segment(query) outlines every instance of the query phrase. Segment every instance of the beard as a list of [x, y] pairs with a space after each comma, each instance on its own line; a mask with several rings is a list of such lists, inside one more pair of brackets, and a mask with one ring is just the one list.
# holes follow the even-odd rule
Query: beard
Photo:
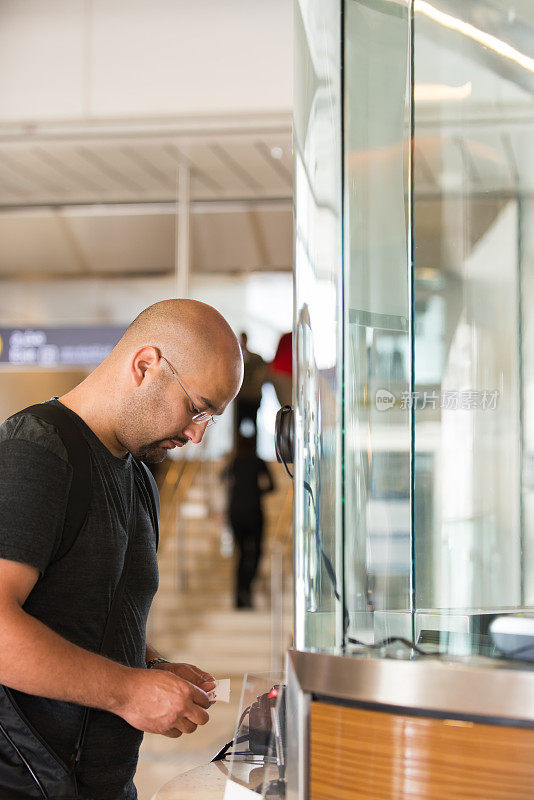
[[153, 443], [151, 444], [143, 445], [134, 453], [132, 453], [136, 459], [148, 464], [154, 464], [161, 463], [166, 457], [167, 450], [157, 443]]
[[[169, 447], [163, 447], [164, 442], [174, 440], [185, 445], [189, 440], [182, 432], [176, 433], [172, 431], [167, 435], [163, 435], [168, 431], [169, 419], [173, 417], [174, 407], [166, 406], [161, 392], [158, 386], [151, 385], [150, 391], [141, 397], [137, 396], [125, 398], [121, 416], [119, 440], [135, 458], [148, 464], [159, 464], [165, 459]], [[153, 435], [162, 438], [152, 439]]]
[[[132, 454], [135, 458], [149, 464], [154, 464], [161, 463], [165, 458], [169, 449], [162, 446], [162, 442], [167, 440], [161, 440], [158, 442], [154, 442], [141, 446], [134, 452]], [[181, 437], [174, 437], [176, 441], [181, 441], [183, 445], [187, 444], [188, 440]]]

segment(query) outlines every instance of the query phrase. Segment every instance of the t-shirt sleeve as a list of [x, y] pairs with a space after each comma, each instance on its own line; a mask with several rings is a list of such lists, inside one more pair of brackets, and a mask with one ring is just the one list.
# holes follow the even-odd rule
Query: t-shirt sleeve
[[0, 442], [0, 557], [31, 565], [43, 573], [61, 541], [71, 479], [71, 469], [68, 463], [42, 445], [23, 439], [14, 438]]

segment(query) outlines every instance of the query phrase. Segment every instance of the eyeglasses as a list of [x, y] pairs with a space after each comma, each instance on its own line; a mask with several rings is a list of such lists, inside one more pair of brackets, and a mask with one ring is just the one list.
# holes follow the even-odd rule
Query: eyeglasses
[[212, 415], [205, 411], [202, 411], [197, 408], [191, 397], [179, 379], [174, 368], [168, 359], [160, 353], [161, 358], [166, 362], [175, 378], [190, 401], [193, 407], [194, 413], [191, 420], [196, 424], [202, 424], [207, 421], [206, 428], [216, 423], [216, 418]]

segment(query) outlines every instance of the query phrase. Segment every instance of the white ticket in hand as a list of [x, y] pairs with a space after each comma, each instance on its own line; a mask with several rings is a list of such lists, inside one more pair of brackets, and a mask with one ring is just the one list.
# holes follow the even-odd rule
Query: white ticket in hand
[[212, 701], [230, 702], [230, 680], [228, 677], [227, 679], [217, 680], [216, 683], [216, 688], [208, 693], [209, 700]]

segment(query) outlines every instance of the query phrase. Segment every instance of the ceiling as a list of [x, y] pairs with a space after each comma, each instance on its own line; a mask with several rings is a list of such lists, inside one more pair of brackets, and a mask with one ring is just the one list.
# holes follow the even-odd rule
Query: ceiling
[[[281, 0], [264, 9], [262, 17], [237, 0], [156, 4], [158, 13], [141, 2], [134, 4], [125, 26], [119, 3], [55, 3], [56, 18], [36, 0], [22, 11], [16, 3], [3, 18], [2, 77], [7, 110], [0, 124], [0, 279], [173, 274], [176, 267], [179, 223], [177, 196], [179, 170], [190, 175], [190, 257], [192, 273], [235, 273], [292, 269], [292, 154], [290, 97], [285, 90], [291, 82], [291, 3]], [[429, 261], [439, 263], [442, 251], [438, 235], [442, 194], [472, 198], [471, 216], [480, 235], [501, 207], [504, 198], [519, 193], [534, 193], [532, 77], [510, 60], [498, 58], [489, 46], [418, 13], [416, 17], [415, 83], [434, 90], [443, 85], [472, 92], [467, 102], [418, 103], [415, 122], [414, 177], [419, 226], [430, 248]], [[529, 52], [532, 45], [533, 0], [432, 0], [434, 5]], [[359, 170], [390, 169], [387, 150], [380, 150], [374, 162], [368, 151], [350, 153], [349, 165], [357, 182]], [[213, 25], [203, 25], [208, 11]]]
[[[253, 271], [292, 271], [292, 146], [289, 119], [269, 125], [218, 125], [209, 130], [152, 131], [122, 128], [111, 131], [71, 131], [61, 137], [56, 130], [0, 139], [0, 277], [4, 279], [25, 277], [62, 278], [170, 274], [175, 270], [178, 224], [177, 182], [180, 168], [186, 167], [190, 175], [190, 244], [192, 273], [236, 274]], [[435, 119], [426, 118], [422, 109], [414, 149], [415, 182], [419, 225], [425, 200], [425, 240], [435, 243], [434, 264], [440, 249], [432, 205], [443, 193], [467, 193], [476, 201], [477, 196], [497, 214], [504, 198], [518, 190], [514, 163], [527, 163], [530, 147], [530, 120], [511, 126], [467, 125], [464, 117], [460, 128], [452, 124], [436, 128]], [[389, 169], [388, 160], [353, 151], [349, 163], [356, 180], [360, 170]], [[518, 177], [523, 189], [529, 191], [534, 169]]]
[[3, 278], [27, 276], [55, 277], [169, 273], [175, 269], [178, 206], [177, 199], [179, 170], [184, 168], [190, 175], [191, 265], [193, 272], [233, 272], [292, 269], [292, 163], [290, 118], [283, 115], [274, 119], [221, 121], [207, 125], [161, 123], [157, 125], [124, 123], [82, 130], [41, 129], [11, 136], [4, 130], [0, 143], [0, 274]]
[[0, 144], [0, 205], [112, 203], [175, 201], [177, 189], [177, 171], [180, 165], [188, 166], [191, 176], [191, 200], [289, 198], [292, 190], [292, 167], [290, 121], [286, 121], [274, 130], [218, 131], [179, 136], [135, 133], [128, 134], [127, 125], [123, 134], [51, 140], [44, 136], [18, 141], [3, 140]]

